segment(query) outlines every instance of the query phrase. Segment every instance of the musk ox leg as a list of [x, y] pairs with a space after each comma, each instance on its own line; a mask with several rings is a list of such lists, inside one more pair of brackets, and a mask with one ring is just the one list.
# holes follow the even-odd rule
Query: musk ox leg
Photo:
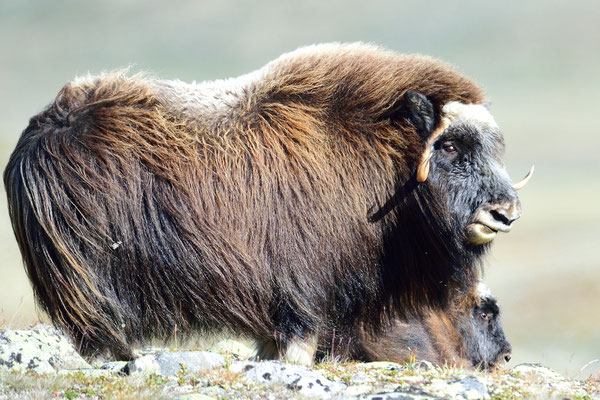
[[257, 339], [255, 342], [256, 353], [255, 360], [273, 360], [281, 358], [281, 350], [277, 345], [275, 341], [267, 339]]
[[289, 342], [285, 351], [285, 360], [291, 363], [305, 365], [309, 366], [313, 364], [318, 342], [318, 335], [311, 335], [304, 338], [294, 338]]
[[260, 340], [256, 340], [255, 345], [257, 352], [255, 358], [257, 360], [284, 360], [290, 363], [305, 365], [309, 366], [313, 364], [318, 342], [318, 335], [311, 335], [304, 338], [294, 338], [288, 341], [285, 346], [280, 343], [270, 339]]

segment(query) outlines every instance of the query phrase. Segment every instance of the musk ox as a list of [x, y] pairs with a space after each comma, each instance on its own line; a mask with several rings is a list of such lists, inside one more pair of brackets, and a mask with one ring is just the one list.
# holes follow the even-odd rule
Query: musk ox
[[86, 356], [108, 348], [117, 358], [133, 358], [132, 348], [152, 338], [166, 339], [171, 334], [223, 330], [257, 339], [265, 356], [282, 352], [289, 360], [310, 363], [317, 342], [315, 334], [327, 326], [349, 333], [358, 323], [375, 329], [392, 315], [406, 316], [445, 302], [449, 291], [468, 284], [497, 231], [507, 232], [521, 213], [517, 195], [503, 164], [504, 143], [500, 130], [484, 104], [486, 98], [480, 87], [439, 61], [416, 55], [402, 55], [361, 44], [330, 44], [307, 47], [285, 55], [253, 73], [232, 79], [190, 84], [119, 73], [82, 77], [66, 84], [51, 104], [29, 121], [3, 173], [13, 227], [38, 302], [55, 323], [68, 331]]
[[351, 357], [366, 361], [392, 361], [400, 363], [408, 362], [412, 359], [426, 360], [438, 365], [448, 364], [460, 366], [487, 369], [497, 367], [510, 360], [511, 346], [506, 337], [500, 321], [500, 311], [496, 300], [484, 284], [480, 283], [467, 292], [459, 292], [450, 300], [447, 308], [430, 311], [422, 315], [404, 320], [396, 319], [391, 326], [375, 337], [365, 335], [353, 337], [349, 347]]

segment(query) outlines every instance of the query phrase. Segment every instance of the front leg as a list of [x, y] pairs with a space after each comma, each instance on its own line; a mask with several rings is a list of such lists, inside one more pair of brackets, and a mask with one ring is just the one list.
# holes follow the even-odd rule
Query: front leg
[[318, 342], [318, 335], [314, 334], [301, 338], [297, 337], [290, 340], [287, 345], [285, 351], [284, 358], [286, 362], [309, 366], [313, 365]]

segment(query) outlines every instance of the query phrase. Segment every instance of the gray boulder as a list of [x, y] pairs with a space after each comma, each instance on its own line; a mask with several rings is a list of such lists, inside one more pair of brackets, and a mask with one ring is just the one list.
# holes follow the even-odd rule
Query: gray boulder
[[305, 396], [324, 398], [328, 398], [342, 391], [346, 387], [344, 384], [332, 381], [326, 378], [320, 373], [299, 365], [287, 364], [277, 361], [264, 361], [260, 362], [248, 362], [240, 363], [232, 368], [244, 371], [244, 375], [246, 379], [268, 385], [273, 385], [282, 384], [287, 388], [296, 391]]
[[151, 373], [161, 376], [168, 376], [177, 375], [184, 367], [186, 372], [197, 373], [218, 367], [226, 363], [224, 359], [221, 355], [215, 353], [203, 351], [177, 351], [173, 352], [162, 352], [143, 356], [129, 362], [123, 371], [130, 374]]
[[20, 372], [31, 370], [41, 374], [54, 373], [58, 370], [69, 370], [91, 368], [89, 364], [76, 352], [71, 343], [63, 333], [55, 328], [47, 325], [39, 325], [29, 330], [7, 330], [0, 332], [0, 368], [5, 368], [11, 371]]

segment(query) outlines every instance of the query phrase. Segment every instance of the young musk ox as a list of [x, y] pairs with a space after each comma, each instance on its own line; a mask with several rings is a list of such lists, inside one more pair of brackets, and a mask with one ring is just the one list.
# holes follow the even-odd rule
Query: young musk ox
[[347, 347], [351, 357], [366, 361], [392, 361], [404, 364], [412, 359], [426, 360], [438, 365], [448, 364], [457, 366], [487, 369], [495, 368], [510, 360], [511, 348], [501, 325], [499, 308], [495, 299], [484, 284], [481, 282], [466, 292], [457, 292], [450, 301], [447, 308], [428, 312], [422, 315], [404, 320], [396, 319], [392, 325], [374, 337], [363, 334], [352, 338]]
[[317, 342], [316, 333], [328, 326], [348, 333], [359, 323], [375, 330], [389, 317], [413, 315], [429, 306], [444, 305], [449, 291], [469, 284], [496, 231], [508, 232], [520, 214], [519, 200], [503, 164], [504, 144], [500, 130], [484, 105], [484, 91], [447, 65], [426, 57], [398, 54], [362, 44], [329, 44], [308, 47], [286, 54], [257, 71], [235, 79], [190, 84], [119, 74], [80, 78], [65, 85], [50, 105], [29, 121], [3, 173], [13, 227], [37, 300], [54, 322], [67, 330], [86, 356], [108, 348], [116, 358], [133, 358], [132, 348], [154, 338], [200, 331], [226, 330], [251, 337], [260, 342], [263, 357], [275, 356], [278, 348], [289, 360], [310, 363]]

